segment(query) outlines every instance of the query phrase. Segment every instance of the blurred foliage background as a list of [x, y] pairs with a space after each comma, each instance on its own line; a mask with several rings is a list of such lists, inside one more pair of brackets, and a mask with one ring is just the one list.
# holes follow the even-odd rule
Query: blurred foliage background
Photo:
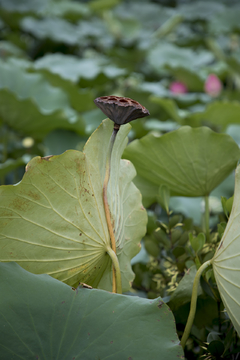
[[[216, 132], [229, 134], [240, 146], [240, 5], [238, 0], [205, 1], [175, 0], [136, 1], [106, 0], [79, 1], [55, 0], [0, 0], [0, 162], [0, 184], [13, 184], [21, 181], [26, 163], [34, 156], [44, 156], [61, 153], [68, 149], [82, 149], [87, 139], [105, 117], [93, 102], [94, 98], [105, 95], [115, 95], [131, 97], [145, 106], [150, 112], [150, 117], [133, 122], [129, 141], [141, 138], [150, 133], [157, 137], [186, 125], [193, 127], [207, 126]], [[149, 221], [147, 234], [143, 242], [142, 250], [132, 263], [136, 276], [132, 291], [139, 295], [153, 298], [161, 295], [174, 312], [180, 336], [188, 314], [192, 283], [189, 279], [175, 291], [185, 272], [212, 257], [223, 232], [231, 206], [225, 202], [225, 214], [222, 209], [221, 197], [229, 198], [233, 195], [234, 174], [232, 174], [213, 191], [209, 199], [210, 209], [211, 241], [206, 244], [202, 240], [202, 221], [204, 206], [202, 198], [170, 197], [170, 212], [158, 199], [156, 193], [143, 195], [143, 203], [148, 209]], [[238, 338], [224, 311], [213, 277], [210, 272], [202, 283], [197, 315], [191, 336], [187, 344], [186, 357], [192, 359], [204, 356], [209, 359], [237, 359], [239, 351]], [[199, 238], [200, 248], [196, 248], [189, 240], [190, 233]], [[195, 270], [191, 274], [192, 281]]]

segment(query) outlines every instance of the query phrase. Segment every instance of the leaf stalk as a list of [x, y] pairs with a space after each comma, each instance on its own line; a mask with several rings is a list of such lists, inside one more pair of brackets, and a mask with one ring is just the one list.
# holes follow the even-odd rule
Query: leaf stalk
[[118, 258], [116, 254], [113, 250], [113, 249], [109, 247], [108, 246], [107, 251], [112, 260], [113, 265], [114, 269], [115, 278], [116, 282], [116, 289], [115, 293], [123, 294], [122, 293], [122, 288], [121, 277], [121, 273]]
[[213, 260], [209, 260], [202, 264], [198, 270], [194, 279], [192, 293], [190, 310], [186, 326], [182, 337], [180, 342], [184, 350], [185, 345], [190, 333], [193, 323], [196, 311], [198, 288], [200, 278], [204, 270], [211, 265], [212, 261]]

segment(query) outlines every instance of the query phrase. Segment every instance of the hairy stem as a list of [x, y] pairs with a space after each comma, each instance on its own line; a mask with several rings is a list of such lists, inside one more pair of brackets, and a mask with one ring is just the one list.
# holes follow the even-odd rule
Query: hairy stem
[[[113, 147], [119, 127], [119, 126], [115, 124], [110, 140], [109, 148], [108, 150], [106, 162], [106, 169], [104, 181], [103, 186], [103, 200], [106, 217], [107, 224], [110, 237], [111, 245], [112, 249], [116, 256], [116, 244], [114, 232], [111, 220], [111, 216], [108, 203], [107, 196], [107, 190], [110, 176], [111, 164], [111, 158]], [[119, 287], [117, 283], [117, 277], [116, 268], [114, 265], [114, 261], [113, 263], [113, 281], [112, 286], [113, 286], [112, 290], [115, 294], [117, 292], [117, 288]], [[120, 276], [120, 282], [121, 280], [121, 274]], [[111, 255], [112, 260], [113, 262], [113, 258]]]
[[108, 253], [112, 260], [113, 265], [114, 269], [114, 271], [113, 276], [115, 273], [116, 285], [116, 293], [122, 294], [122, 290], [121, 275], [119, 263], [118, 258], [116, 254], [112, 249], [113, 248], [108, 247], [107, 250]]
[[207, 196], [209, 195], [205, 196], [204, 201], [205, 199], [205, 226], [206, 240], [208, 243], [210, 234], [209, 231], [209, 196]]
[[208, 260], [203, 264], [201, 266], [198, 270], [195, 277], [193, 285], [192, 293], [190, 310], [186, 326], [181, 340], [181, 344], [184, 349], [185, 345], [190, 333], [194, 319], [196, 310], [197, 300], [198, 287], [201, 275], [206, 268], [211, 265], [212, 260]]

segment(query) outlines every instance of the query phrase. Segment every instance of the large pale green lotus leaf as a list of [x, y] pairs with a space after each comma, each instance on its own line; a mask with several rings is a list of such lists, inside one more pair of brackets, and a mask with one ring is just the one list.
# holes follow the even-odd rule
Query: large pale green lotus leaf
[[239, 335], [240, 335], [240, 224], [240, 166], [238, 166], [236, 170], [234, 200], [232, 210], [226, 228], [219, 246], [212, 261], [213, 270], [221, 297], [228, 314], [233, 324]]
[[46, 359], [64, 360], [71, 359], [107, 359], [112, 360], [133, 359], [144, 360], [148, 359], [157, 360], [174, 360], [183, 359], [183, 351], [177, 337], [173, 315], [167, 305], [162, 302], [161, 298], [150, 300], [132, 296], [113, 294], [102, 290], [79, 288], [75, 289], [54, 279], [47, 275], [36, 275], [29, 273], [14, 263], [0, 265], [0, 292], [5, 295], [0, 297], [0, 347], [1, 359], [21, 360]]
[[[106, 250], [110, 243], [109, 236], [102, 199], [102, 189], [105, 172], [106, 156], [113, 127], [113, 121], [105, 120], [89, 139], [82, 152], [70, 150], [60, 155], [47, 158], [35, 157], [27, 166], [27, 170], [21, 182], [15, 186], [1, 186], [0, 191], [1, 202], [0, 209], [0, 261], [15, 261], [27, 270], [38, 274], [46, 273], [70, 285], [74, 285], [80, 281], [104, 289], [111, 290], [112, 263]], [[141, 194], [132, 182], [135, 172], [133, 165], [128, 161], [120, 159], [127, 142], [127, 134], [130, 129], [130, 125], [121, 126], [113, 149], [110, 182], [108, 188], [108, 199], [115, 232], [117, 250], [122, 276], [123, 290], [127, 289], [134, 276], [130, 264], [131, 258], [137, 254], [140, 249], [139, 242], [145, 233], [147, 217], [146, 212], [141, 203]]]
[[206, 127], [194, 128], [185, 126], [166, 134], [160, 137], [156, 137], [151, 133], [139, 140], [135, 140], [125, 149], [123, 157], [132, 161], [140, 177], [157, 186], [164, 184], [168, 186], [172, 196], [185, 196], [196, 197], [209, 195], [211, 191], [225, 179], [235, 167], [240, 155], [239, 149], [237, 145], [231, 137], [225, 134], [218, 134]]
[[[52, 86], [45, 80], [41, 74], [35, 74], [29, 73], [23, 68], [29, 65], [15, 61], [14, 63], [11, 59], [8, 62], [0, 61], [0, 115], [3, 121], [12, 128], [22, 133], [30, 135], [37, 139], [41, 139], [48, 133], [54, 129], [59, 128], [74, 130], [80, 133], [84, 133], [84, 123], [78, 115], [76, 111], [70, 106], [67, 94], [62, 89]], [[80, 97], [78, 101], [82, 101]]]

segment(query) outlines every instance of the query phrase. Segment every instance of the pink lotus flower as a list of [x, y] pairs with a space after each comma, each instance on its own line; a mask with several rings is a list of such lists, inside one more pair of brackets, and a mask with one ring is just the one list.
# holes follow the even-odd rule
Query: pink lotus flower
[[216, 97], [221, 93], [222, 89], [222, 84], [219, 78], [214, 74], [210, 74], [207, 78], [207, 79], [204, 85], [204, 89], [207, 94], [213, 97]]
[[187, 93], [187, 88], [185, 84], [181, 82], [173, 82], [171, 83], [169, 88], [172, 93], [177, 94], [182, 94]]

